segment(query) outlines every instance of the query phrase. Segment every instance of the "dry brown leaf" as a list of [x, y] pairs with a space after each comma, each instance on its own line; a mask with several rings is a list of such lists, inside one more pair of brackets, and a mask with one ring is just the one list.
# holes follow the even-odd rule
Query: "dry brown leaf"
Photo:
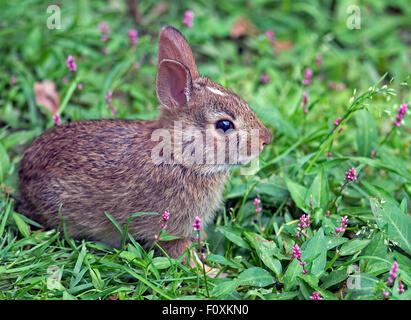
[[274, 47], [277, 51], [281, 52], [282, 51], [286, 51], [292, 48], [293, 44], [293, 42], [291, 41], [275, 41], [274, 43]]
[[230, 36], [233, 38], [237, 38], [244, 35], [251, 36], [259, 35], [258, 34], [259, 32], [257, 27], [246, 18], [244, 16], [240, 16], [232, 28], [230, 32]]
[[59, 96], [56, 89], [54, 82], [46, 80], [42, 82], [36, 82], [34, 85], [34, 89], [36, 104], [43, 106], [50, 111], [53, 115], [57, 113], [60, 103]]

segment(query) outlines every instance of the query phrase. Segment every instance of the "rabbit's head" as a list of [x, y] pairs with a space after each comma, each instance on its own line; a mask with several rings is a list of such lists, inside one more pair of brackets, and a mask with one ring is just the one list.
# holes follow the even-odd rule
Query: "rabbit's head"
[[156, 82], [157, 96], [162, 106], [162, 115], [159, 121], [161, 127], [169, 132], [171, 146], [169, 150], [163, 141], [162, 159], [171, 158], [173, 162], [179, 162], [187, 166], [197, 168], [204, 173], [212, 173], [226, 171], [233, 165], [242, 165], [247, 163], [262, 151], [263, 146], [271, 142], [272, 134], [256, 116], [247, 103], [234, 93], [204, 77], [200, 76], [190, 47], [182, 34], [173, 27], [168, 26], [161, 29], [159, 44], [159, 63]]

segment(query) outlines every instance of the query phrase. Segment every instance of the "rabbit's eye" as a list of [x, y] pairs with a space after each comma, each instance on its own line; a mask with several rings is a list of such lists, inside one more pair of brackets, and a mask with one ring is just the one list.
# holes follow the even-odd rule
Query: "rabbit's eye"
[[231, 121], [227, 120], [220, 120], [216, 122], [216, 129], [218, 130], [220, 129], [224, 131], [222, 132], [225, 132], [230, 129], [234, 129], [234, 125]]

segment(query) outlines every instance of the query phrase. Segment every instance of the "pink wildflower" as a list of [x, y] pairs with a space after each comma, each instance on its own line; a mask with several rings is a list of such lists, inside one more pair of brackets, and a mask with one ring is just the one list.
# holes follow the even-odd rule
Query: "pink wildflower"
[[303, 85], [306, 86], [310, 84], [311, 84], [312, 79], [311, 79], [313, 74], [312, 70], [308, 68], [306, 70], [305, 68], [304, 77], [305, 77], [303, 81]]
[[263, 83], [269, 83], [271, 79], [270, 78], [267, 74], [263, 73], [261, 76], [260, 81]]
[[59, 114], [58, 115], [57, 113], [53, 115], [54, 124], [57, 125], [59, 125], [61, 121]]
[[269, 39], [271, 44], [273, 44], [275, 41], [275, 32], [272, 30], [267, 30], [265, 34], [268, 39]]
[[76, 71], [76, 67], [75, 58], [73, 56], [69, 55], [66, 60], [67, 66], [71, 72], [75, 72]]
[[398, 292], [401, 294], [405, 292], [405, 290], [404, 285], [400, 279], [399, 280]]
[[320, 293], [318, 292], [313, 292], [311, 297], [310, 295], [310, 299], [313, 300], [322, 300], [321, 296], [320, 298]]
[[133, 45], [136, 45], [138, 41], [138, 34], [137, 30], [133, 29], [132, 29], [130, 30], [129, 30], [127, 34], [129, 38], [129, 39]]
[[14, 75], [12, 75], [11, 80], [9, 84], [11, 85], [9, 86], [14, 86], [17, 82], [17, 77]]
[[193, 26], [194, 11], [189, 10], [185, 12], [184, 17], [182, 20], [182, 23], [186, 25], [187, 27], [192, 28]]
[[301, 107], [305, 108], [304, 109], [304, 112], [307, 113], [309, 112], [307, 111], [309, 111], [307, 107], [308, 99], [308, 95], [307, 91], [304, 91], [303, 93]]
[[327, 156], [329, 159], [332, 155], [332, 153], [330, 152], [328, 152]]
[[194, 221], [193, 225], [192, 225], [195, 231], [197, 231], [197, 232], [201, 230], [201, 219], [197, 216], [196, 216]]
[[334, 123], [334, 126], [338, 126], [339, 125], [341, 121], [341, 117], [339, 117], [334, 121], [333, 125]]
[[135, 70], [136, 69], [139, 69], [141, 67], [141, 63], [140, 62], [136, 62], [134, 65]]
[[101, 32], [104, 34], [108, 33], [108, 26], [107, 22], [103, 21], [101, 22], [100, 22], [98, 26]]
[[394, 263], [392, 267], [392, 268], [389, 273], [390, 275], [388, 279], [388, 283], [391, 285], [392, 285], [397, 277], [398, 267], [398, 262], [396, 261], [394, 261]]
[[355, 168], [352, 168], [346, 172], [345, 175], [345, 179], [347, 182], [352, 181], [356, 181], [357, 179], [356, 173], [357, 175]]
[[337, 227], [336, 230], [337, 233], [344, 233], [347, 227], [347, 224], [349, 220], [347, 216], [343, 217], [341, 217], [341, 221], [340, 228]]
[[403, 119], [408, 108], [407, 104], [405, 103], [399, 107], [397, 117], [396, 115], [396, 120], [394, 124], [397, 128], [398, 127], [400, 126]]
[[371, 152], [371, 158], [375, 158], [376, 152], [377, 151], [373, 149]]
[[80, 82], [77, 87], [79, 91], [80, 89], [80, 92], [83, 88], [82, 84]]

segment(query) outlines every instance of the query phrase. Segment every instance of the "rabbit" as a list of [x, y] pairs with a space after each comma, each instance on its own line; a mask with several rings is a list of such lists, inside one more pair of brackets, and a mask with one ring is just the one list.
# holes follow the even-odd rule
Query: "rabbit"
[[[131, 215], [137, 212], [155, 212], [160, 214], [136, 216], [129, 224], [128, 232], [143, 245], [151, 247], [161, 230], [161, 214], [166, 211], [170, 213], [166, 232], [179, 238], [171, 241], [158, 241], [158, 243], [171, 258], [180, 257], [194, 240], [193, 224], [195, 217], [199, 217], [203, 227], [212, 220], [215, 213], [222, 204], [222, 192], [231, 167], [248, 163], [250, 159], [257, 156], [272, 139], [272, 131], [265, 127], [246, 103], [234, 93], [204, 77], [199, 75], [192, 51], [184, 36], [175, 27], [167, 26], [161, 29], [159, 37], [158, 66], [156, 81], [156, 92], [162, 114], [155, 120], [128, 120], [118, 119], [82, 120], [54, 126], [36, 138], [24, 153], [19, 168], [19, 195], [17, 211], [48, 228], [61, 230], [62, 225], [59, 210], [69, 236], [75, 239], [87, 239], [102, 242], [113, 247], [120, 247], [122, 237], [120, 232], [104, 213], [109, 212], [118, 223], [124, 226]], [[192, 143], [178, 141], [175, 135], [195, 131], [208, 134], [217, 145], [227, 145], [229, 138], [251, 130], [258, 130], [258, 147], [253, 154], [248, 154], [233, 164], [227, 161], [227, 148], [220, 152], [216, 146], [206, 147], [200, 153], [200, 158], [205, 157], [215, 151], [215, 157], [220, 155], [223, 161], [217, 164], [188, 161], [183, 158]], [[165, 131], [170, 133], [170, 146], [159, 152], [155, 160], [152, 152], [165, 140], [154, 136]], [[251, 141], [247, 140], [246, 148], [249, 153]], [[168, 160], [160, 158], [168, 153]], [[180, 147], [182, 152], [175, 152]]]

